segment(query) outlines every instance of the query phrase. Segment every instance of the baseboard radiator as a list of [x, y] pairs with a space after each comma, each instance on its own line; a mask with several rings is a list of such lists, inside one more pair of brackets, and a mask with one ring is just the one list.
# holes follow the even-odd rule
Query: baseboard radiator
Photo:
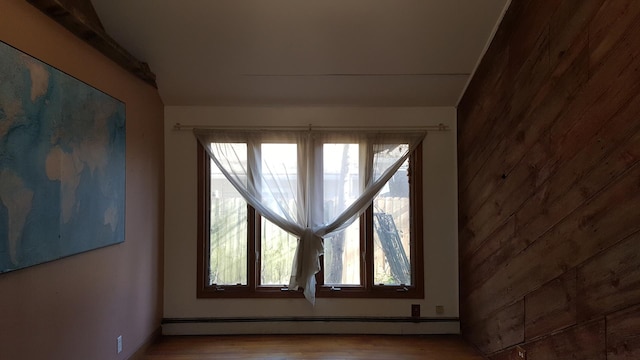
[[387, 334], [391, 335], [414, 334], [460, 334], [459, 318], [455, 317], [418, 318], [410, 317], [259, 317], [255, 318], [239, 317], [232, 318], [165, 318], [162, 322], [162, 335], [220, 335], [249, 334]]

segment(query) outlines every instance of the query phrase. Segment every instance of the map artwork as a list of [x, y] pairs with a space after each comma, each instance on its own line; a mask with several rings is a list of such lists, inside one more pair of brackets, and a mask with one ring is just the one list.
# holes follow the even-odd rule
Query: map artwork
[[0, 41], [0, 273], [16, 270], [124, 241], [125, 216], [125, 107], [122, 102]]

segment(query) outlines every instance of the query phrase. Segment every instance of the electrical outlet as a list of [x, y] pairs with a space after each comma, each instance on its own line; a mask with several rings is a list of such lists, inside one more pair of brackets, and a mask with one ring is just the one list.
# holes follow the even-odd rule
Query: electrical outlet
[[435, 309], [436, 310], [436, 314], [439, 315], [444, 315], [445, 312], [444, 307], [443, 305], [437, 305]]
[[117, 337], [117, 352], [118, 354], [122, 352], [123, 348], [123, 342], [122, 335], [121, 335]]
[[518, 360], [526, 360], [526, 352], [522, 347], [518, 346], [516, 346], [513, 351], [513, 357], [511, 358]]
[[418, 304], [412, 304], [411, 307], [411, 316], [415, 318], [421, 317], [420, 316], [420, 305]]

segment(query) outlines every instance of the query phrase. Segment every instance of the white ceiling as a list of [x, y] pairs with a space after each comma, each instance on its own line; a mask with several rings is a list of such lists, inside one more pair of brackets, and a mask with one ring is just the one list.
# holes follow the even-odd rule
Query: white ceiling
[[137, 58], [148, 63], [155, 74], [164, 105], [341, 105], [366, 106], [456, 106], [459, 99], [509, 0], [155, 0], [91, 0], [107, 32]]

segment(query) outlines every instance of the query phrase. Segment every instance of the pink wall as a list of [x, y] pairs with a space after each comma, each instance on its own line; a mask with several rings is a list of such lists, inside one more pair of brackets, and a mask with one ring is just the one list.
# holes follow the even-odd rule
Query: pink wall
[[[38, 266], [0, 275], [0, 359], [127, 359], [146, 341], [159, 326], [162, 315], [162, 252], [163, 230], [163, 105], [157, 90], [132, 76], [23, 0], [1, 0], [0, 5], [0, 40], [5, 42], [121, 100], [126, 103], [127, 139], [126, 176], [126, 239], [124, 243], [92, 251]], [[124, 352], [116, 355], [116, 338], [119, 334], [123, 336]]]

